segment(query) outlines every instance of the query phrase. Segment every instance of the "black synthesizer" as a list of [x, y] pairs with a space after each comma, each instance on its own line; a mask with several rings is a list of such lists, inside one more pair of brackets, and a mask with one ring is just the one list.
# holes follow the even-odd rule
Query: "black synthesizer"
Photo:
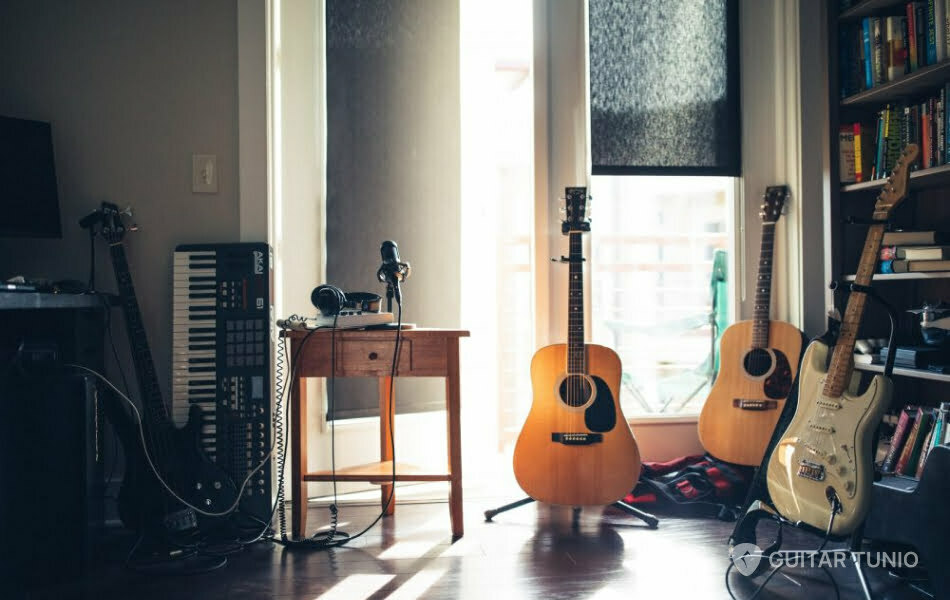
[[[173, 389], [172, 412], [176, 425], [185, 425], [191, 404], [204, 408], [201, 443], [209, 458], [228, 472], [236, 486], [240, 486], [249, 472], [263, 460], [271, 447], [271, 344], [272, 266], [269, 246], [265, 243], [184, 244], [176, 247], [174, 255], [173, 348]], [[269, 460], [252, 478], [245, 489], [239, 509], [269, 523], [272, 506], [271, 487], [271, 464]]]

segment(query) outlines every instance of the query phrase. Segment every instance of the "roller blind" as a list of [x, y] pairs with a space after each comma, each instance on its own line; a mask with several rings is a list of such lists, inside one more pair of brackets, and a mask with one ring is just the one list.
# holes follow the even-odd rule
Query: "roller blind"
[[589, 32], [591, 152], [594, 175], [706, 175], [737, 176], [741, 175], [740, 133], [738, 0], [589, 0]]

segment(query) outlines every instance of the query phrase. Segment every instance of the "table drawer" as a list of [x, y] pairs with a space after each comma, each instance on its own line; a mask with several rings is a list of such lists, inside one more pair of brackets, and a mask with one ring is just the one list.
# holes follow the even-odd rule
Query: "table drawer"
[[[381, 341], [377, 339], [357, 339], [342, 339], [338, 343], [337, 366], [337, 376], [369, 376], [378, 377], [390, 375], [395, 344], [394, 340]], [[400, 341], [400, 354], [397, 375], [406, 376], [444, 376], [446, 367], [445, 340], [437, 338], [422, 338], [410, 339], [406, 336]]]
[[[343, 376], [387, 376], [391, 374], [393, 354], [395, 349], [395, 341], [382, 343], [378, 340], [341, 340], [338, 347], [337, 364], [337, 374]], [[400, 356], [398, 366], [398, 374], [407, 374], [412, 372], [413, 342], [405, 339], [400, 342]]]

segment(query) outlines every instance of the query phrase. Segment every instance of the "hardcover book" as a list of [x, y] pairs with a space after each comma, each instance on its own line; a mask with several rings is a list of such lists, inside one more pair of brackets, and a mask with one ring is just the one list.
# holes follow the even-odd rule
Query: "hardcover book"
[[881, 468], [883, 472], [888, 473], [894, 472], [898, 458], [902, 451], [906, 440], [910, 432], [912, 425], [916, 418], [917, 406], [907, 406], [901, 411], [896, 428], [892, 437], [889, 450], [883, 461]]
[[943, 260], [950, 259], [950, 246], [912, 246], [908, 247], [898, 246], [895, 249], [895, 258], [906, 260]]
[[[926, 434], [926, 429], [930, 422], [931, 414], [922, 408], [918, 408], [915, 419], [896, 465], [895, 472], [904, 475], [913, 475], [915, 471], [920, 449], [923, 442], [923, 438]], [[923, 428], [924, 434], [919, 434]]]
[[889, 232], [885, 232], [882, 239], [882, 245], [886, 246], [933, 245], [937, 245], [950, 244], [950, 233], [939, 231], [893, 231]]
[[950, 260], [893, 260], [891, 267], [894, 273], [921, 272], [937, 272], [950, 270]]

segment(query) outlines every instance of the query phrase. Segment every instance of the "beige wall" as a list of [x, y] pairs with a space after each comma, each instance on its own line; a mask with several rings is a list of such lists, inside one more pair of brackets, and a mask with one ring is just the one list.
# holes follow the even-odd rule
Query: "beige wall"
[[[163, 391], [168, 395], [171, 327], [171, 254], [175, 244], [239, 240], [237, 153], [237, 9], [233, 0], [207, 0], [171, 3], [161, 0], [62, 2], [23, 0], [5, 0], [0, 3], [0, 114], [52, 122], [64, 236], [62, 240], [0, 240], [0, 278], [20, 273], [30, 277], [86, 279], [88, 271], [88, 241], [76, 222], [103, 201], [132, 206], [141, 231], [127, 239], [127, 253]], [[191, 154], [217, 154], [220, 193], [213, 195], [191, 193]], [[100, 289], [115, 290], [106, 245], [97, 243], [97, 282]], [[118, 338], [120, 353], [127, 347], [125, 338]]]

